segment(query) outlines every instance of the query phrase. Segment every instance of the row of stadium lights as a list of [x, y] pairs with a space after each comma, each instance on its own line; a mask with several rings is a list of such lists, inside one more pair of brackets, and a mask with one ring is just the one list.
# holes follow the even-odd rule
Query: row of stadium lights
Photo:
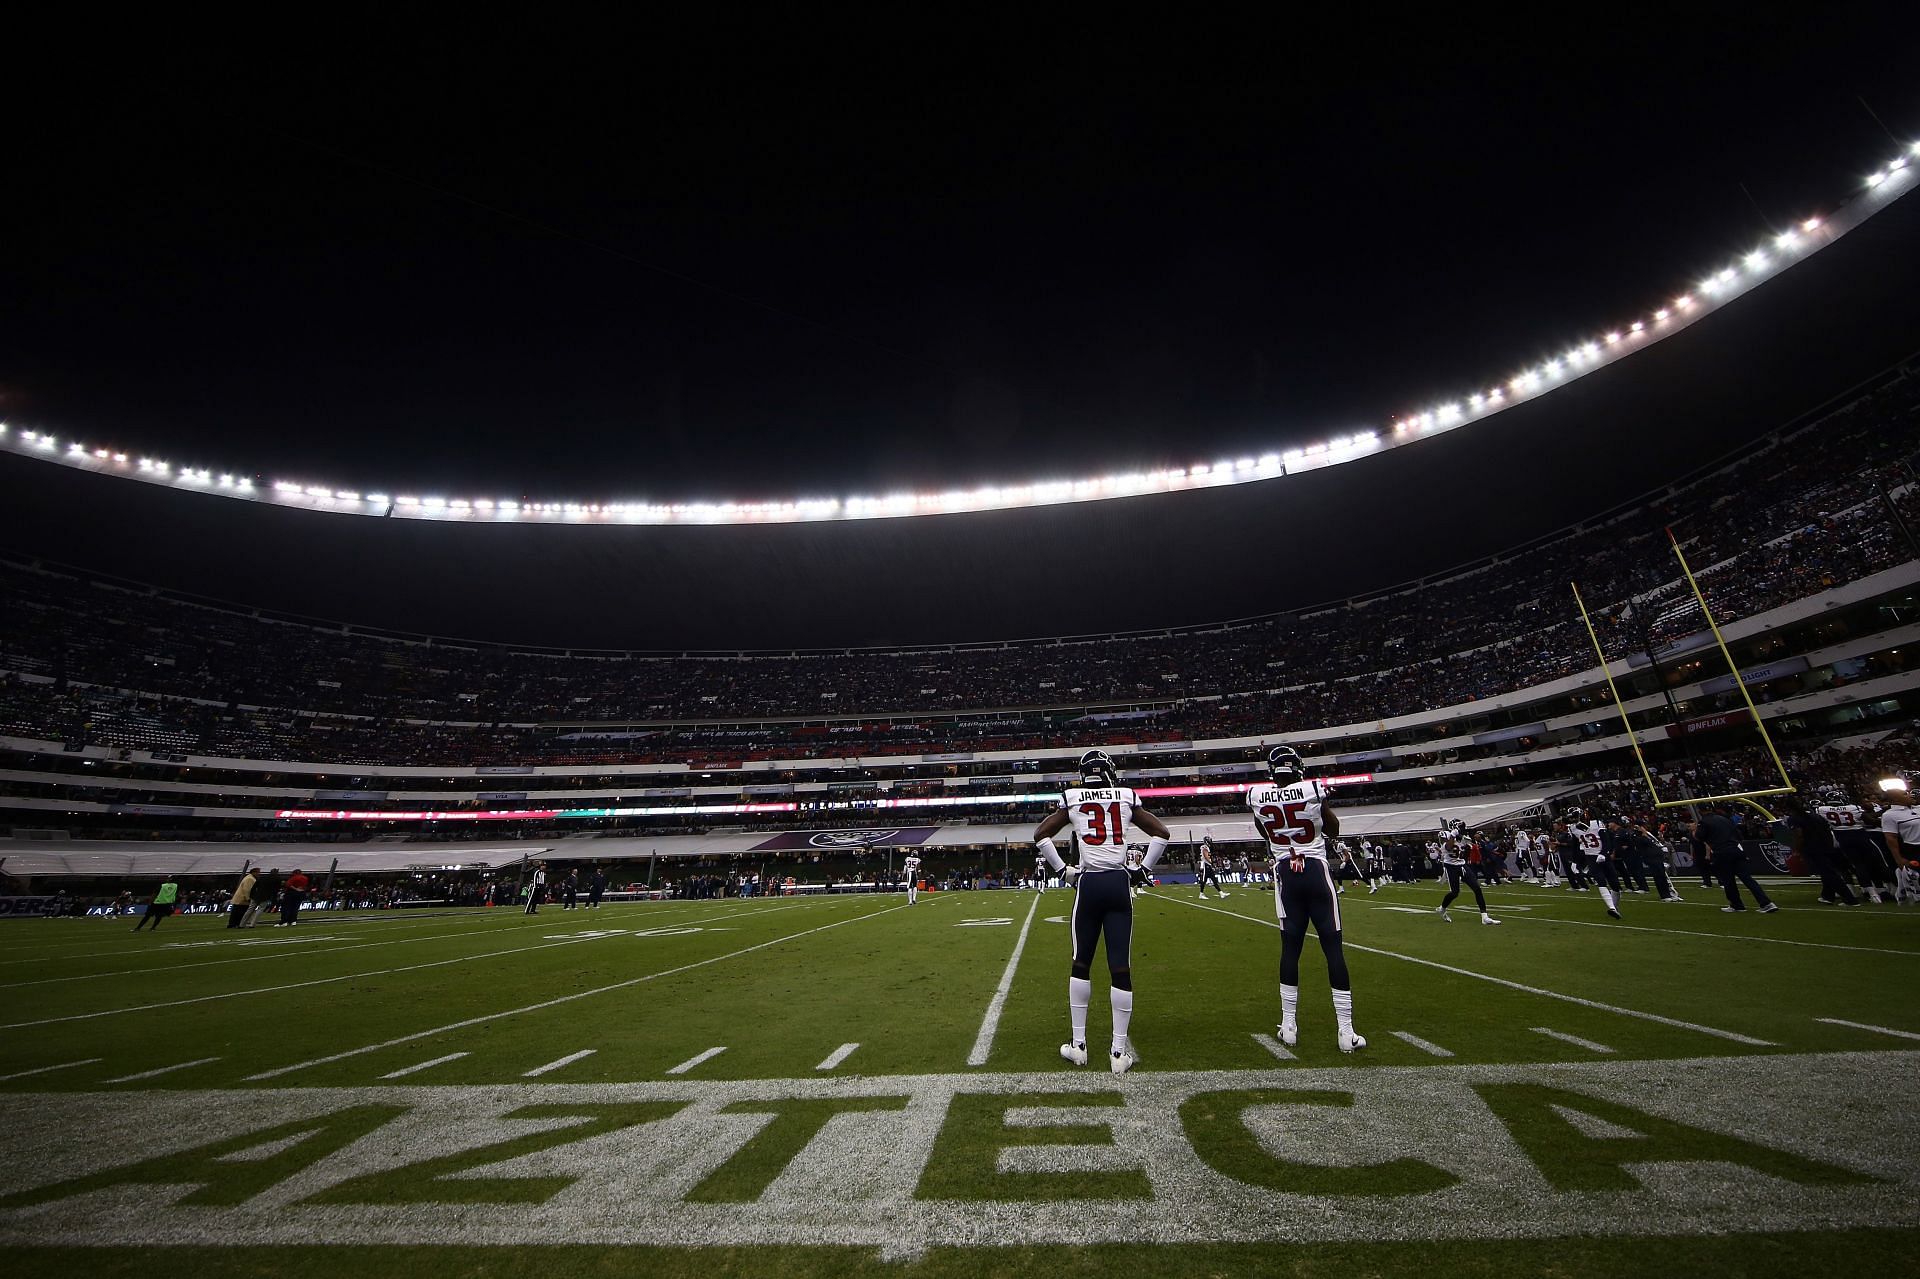
[[[370, 493], [279, 480], [263, 495], [249, 477], [189, 467], [175, 469], [167, 462], [73, 442], [61, 454], [56, 437], [28, 430], [17, 433], [26, 450], [92, 469], [132, 470], [135, 477], [229, 495], [360, 514], [442, 519], [559, 519], [652, 524], [782, 522], [844, 518], [880, 518], [1035, 506], [1210, 487], [1280, 477], [1353, 460], [1383, 447], [1378, 433], [1366, 430], [1299, 449], [1177, 468], [1081, 480], [922, 494], [750, 503], [592, 503], [440, 498]], [[1484, 391], [1392, 422], [1395, 441], [1452, 428], [1548, 390], [1640, 347], [1698, 312], [1700, 293], [1716, 299], [1753, 282], [1827, 241], [1825, 220], [1813, 216], [1699, 282], [1698, 288], [1596, 340], [1590, 340]], [[1919, 142], [1864, 179], [1868, 190], [1885, 195], [1910, 174], [1911, 157], [1920, 157]], [[11, 428], [0, 422], [0, 445], [5, 443]]]

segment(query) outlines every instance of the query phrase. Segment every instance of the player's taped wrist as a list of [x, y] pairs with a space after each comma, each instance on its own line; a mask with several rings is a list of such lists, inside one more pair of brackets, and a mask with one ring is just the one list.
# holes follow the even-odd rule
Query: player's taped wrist
[[1036, 849], [1045, 859], [1050, 867], [1057, 872], [1063, 872], [1066, 868], [1064, 861], [1059, 854], [1051, 837], [1043, 837], [1035, 842]]
[[1167, 838], [1160, 836], [1151, 836], [1144, 856], [1141, 863], [1142, 869], [1149, 870], [1153, 868], [1164, 853], [1168, 845]]

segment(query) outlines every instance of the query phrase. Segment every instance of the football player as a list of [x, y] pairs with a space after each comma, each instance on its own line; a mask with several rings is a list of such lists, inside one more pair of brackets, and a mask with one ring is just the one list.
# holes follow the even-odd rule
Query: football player
[[918, 891], [918, 872], [921, 865], [921, 859], [915, 852], [908, 852], [902, 862], [902, 871], [906, 879], [908, 900], [908, 905], [916, 904]]
[[1208, 885], [1210, 882], [1223, 900], [1227, 895], [1219, 875], [1210, 834], [1203, 837], [1200, 847], [1197, 871], [1199, 882], [1199, 896], [1205, 898]]
[[[1063, 791], [1061, 805], [1038, 824], [1034, 838], [1039, 855], [1075, 889], [1072, 917], [1073, 954], [1069, 990], [1071, 1038], [1059, 1048], [1062, 1058], [1074, 1065], [1087, 1064], [1086, 1027], [1092, 988], [1090, 973], [1096, 947], [1104, 935], [1110, 978], [1110, 998], [1113, 1026], [1109, 1065], [1115, 1075], [1129, 1071], [1137, 1060], [1129, 1035], [1133, 1000], [1130, 955], [1133, 916], [1131, 889], [1147, 881], [1166, 848], [1170, 832], [1158, 817], [1139, 806], [1134, 790], [1121, 786], [1117, 767], [1104, 750], [1088, 750], [1079, 761], [1080, 784]], [[1078, 867], [1067, 868], [1051, 838], [1071, 825], [1081, 850]], [[1128, 867], [1126, 832], [1131, 823], [1150, 837], [1139, 867]]]
[[1920, 899], [1920, 865], [1915, 864], [1920, 857], [1920, 811], [1913, 807], [1910, 792], [1904, 780], [1891, 779], [1891, 783], [1883, 781], [1882, 790], [1888, 793], [1891, 802], [1881, 815], [1881, 828], [1889, 854], [1894, 866], [1894, 902]]
[[1567, 811], [1567, 830], [1572, 839], [1583, 873], [1591, 878], [1605, 905], [1609, 916], [1617, 919], [1622, 917], [1618, 909], [1618, 895], [1622, 891], [1620, 879], [1607, 852], [1607, 840], [1605, 824], [1598, 820], [1589, 820], [1582, 809], [1574, 808]]
[[1252, 786], [1246, 794], [1257, 830], [1266, 842], [1275, 884], [1275, 905], [1282, 932], [1280, 986], [1282, 1015], [1278, 1035], [1284, 1045], [1296, 1044], [1299, 962], [1308, 925], [1314, 928], [1327, 962], [1340, 1051], [1349, 1053], [1366, 1046], [1366, 1040], [1353, 1029], [1351, 988], [1342, 940], [1340, 909], [1328, 860], [1329, 838], [1338, 838], [1338, 816], [1326, 802], [1324, 786], [1307, 777], [1303, 758], [1292, 747], [1276, 746], [1267, 754], [1270, 783]]
[[1870, 902], [1882, 904], [1882, 890], [1893, 896], [1898, 885], [1891, 872], [1884, 843], [1869, 829], [1866, 815], [1861, 806], [1850, 801], [1845, 791], [1830, 787], [1817, 792], [1814, 813], [1832, 828], [1838, 854], [1852, 871]]
[[1483, 925], [1500, 925], [1501, 921], [1491, 915], [1485, 902], [1477, 866], [1469, 860], [1468, 842], [1463, 822], [1455, 820], [1446, 823], [1442, 831], [1440, 860], [1448, 885], [1448, 890], [1437, 912], [1444, 921], [1452, 922], [1448, 908], [1457, 897], [1463, 882], [1470, 888], [1475, 898]]
[[1034, 885], [1037, 891], [1044, 892], [1047, 887], [1050, 872], [1044, 857], [1036, 855], [1034, 875]]

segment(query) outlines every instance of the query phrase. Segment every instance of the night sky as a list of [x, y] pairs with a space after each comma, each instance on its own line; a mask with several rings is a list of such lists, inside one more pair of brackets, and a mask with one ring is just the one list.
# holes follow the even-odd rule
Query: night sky
[[1598, 10], [1576, 39], [1472, 20], [1346, 36], [1300, 26], [1195, 32], [1065, 26], [730, 29], [723, 33], [455, 30], [244, 50], [201, 45], [179, 60], [96, 62], [82, 81], [10, 84], [35, 104], [9, 131], [0, 293], [0, 413], [15, 423], [189, 462], [355, 487], [556, 498], [679, 499], [836, 495], [1149, 468], [1301, 443], [1465, 393], [1664, 300], [1777, 229], [1852, 193], [1894, 147], [1857, 95], [1902, 139], [1920, 136], [1920, 88], [1910, 35], [1881, 7], [1811, 9], [1784, 25], [1749, 7], [1690, 24]]

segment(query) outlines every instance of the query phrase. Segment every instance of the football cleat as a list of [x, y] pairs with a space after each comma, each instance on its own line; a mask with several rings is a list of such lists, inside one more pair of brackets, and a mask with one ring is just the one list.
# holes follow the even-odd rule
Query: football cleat
[[1481, 919], [1482, 925], [1501, 925], [1502, 921], [1494, 917], [1490, 914], [1482, 914]]
[[1110, 1053], [1109, 1061], [1111, 1072], [1116, 1075], [1126, 1073], [1137, 1063], [1137, 1056], [1130, 1050], [1115, 1050]]
[[1338, 1043], [1340, 1050], [1344, 1053], [1351, 1053], [1366, 1046], [1367, 1042], [1364, 1037], [1351, 1030], [1343, 1030], [1338, 1033]]
[[1676, 893], [1661, 898], [1664, 903], [1679, 903], [1684, 900]]
[[1616, 908], [1609, 906], [1606, 913], [1611, 917], [1617, 919], [1624, 918]]
[[1287, 1046], [1294, 1046], [1297, 1042], [1298, 1036], [1297, 1023], [1290, 1021], [1284, 1021], [1277, 1026], [1277, 1032], [1281, 1043]]
[[1437, 912], [1442, 920], [1446, 922], [1452, 922], [1451, 917], [1446, 907], [1442, 906], [1437, 908]]
[[1063, 1043], [1060, 1048], [1060, 1054], [1063, 1059], [1071, 1064], [1078, 1066], [1085, 1066], [1088, 1061], [1088, 1052], [1084, 1043], [1070, 1043]]
[[1775, 913], [1779, 908], [1777, 903], [1770, 902], [1759, 908], [1759, 913]]
[[1729, 905], [1720, 908], [1721, 913], [1746, 913], [1746, 908]]

